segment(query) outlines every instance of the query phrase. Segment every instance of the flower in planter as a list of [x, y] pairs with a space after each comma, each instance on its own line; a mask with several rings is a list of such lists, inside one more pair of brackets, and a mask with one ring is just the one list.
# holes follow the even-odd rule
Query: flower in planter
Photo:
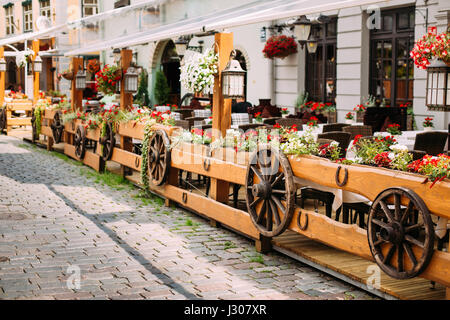
[[441, 181], [446, 178], [450, 178], [450, 156], [440, 154], [437, 156], [426, 155], [421, 159], [414, 161], [407, 166], [410, 171], [415, 172], [422, 174], [427, 175], [427, 180], [433, 181], [430, 187], [433, 187], [436, 182]]
[[260, 112], [258, 112], [254, 114], [255, 119], [259, 122], [262, 122], [262, 113]]
[[363, 106], [365, 105], [360, 104], [358, 105], [352, 110], [358, 113], [361, 113], [365, 111], [366, 109], [367, 108]]
[[411, 102], [407, 102], [405, 103], [403, 105], [403, 103], [398, 106], [401, 107], [407, 108], [411, 107]]
[[400, 125], [398, 124], [390, 124], [386, 129], [386, 131], [390, 133], [392, 135], [401, 135], [402, 133], [400, 129]]
[[276, 58], [284, 58], [292, 54], [297, 53], [297, 43], [293, 37], [288, 37], [284, 35], [277, 36], [273, 36], [268, 39], [263, 50], [264, 57], [271, 59]]
[[313, 116], [312, 118], [311, 116], [307, 124], [310, 127], [317, 127], [318, 122], [318, 118]]
[[413, 60], [417, 68], [426, 69], [429, 64], [431, 59], [436, 58], [440, 59], [447, 63], [450, 63], [450, 34], [445, 32], [437, 35], [433, 32], [429, 32], [416, 42], [414, 48], [410, 51], [410, 56]]
[[430, 128], [434, 127], [433, 121], [434, 119], [430, 117], [426, 117], [423, 122], [423, 127], [432, 127]]
[[389, 152], [383, 152], [376, 155], [375, 154], [374, 160], [375, 164], [380, 167], [389, 167], [392, 160], [391, 160], [389, 156]]
[[312, 102], [311, 111], [319, 110], [317, 111], [319, 111], [323, 109], [324, 109], [325, 105], [324, 103], [314, 102], [313, 104]]
[[345, 117], [345, 119], [349, 120], [353, 120], [354, 118], [354, 116], [352, 112], [348, 112]]
[[281, 111], [281, 113], [285, 115], [289, 114], [288, 108], [282, 108]]

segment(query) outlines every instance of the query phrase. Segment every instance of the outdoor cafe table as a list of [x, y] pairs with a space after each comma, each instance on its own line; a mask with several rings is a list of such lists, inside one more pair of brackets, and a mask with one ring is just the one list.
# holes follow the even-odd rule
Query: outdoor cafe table
[[[399, 144], [407, 146], [410, 151], [414, 149], [415, 140], [418, 133], [422, 133], [426, 131], [414, 130], [416, 131], [402, 131], [402, 135], [396, 135], [395, 138]], [[382, 137], [390, 136], [391, 134], [387, 132], [376, 132], [375, 131], [374, 136], [384, 136]], [[444, 150], [448, 150], [448, 139], [447, 141]], [[445, 130], [434, 130], [432, 131], [443, 132], [448, 132]]]

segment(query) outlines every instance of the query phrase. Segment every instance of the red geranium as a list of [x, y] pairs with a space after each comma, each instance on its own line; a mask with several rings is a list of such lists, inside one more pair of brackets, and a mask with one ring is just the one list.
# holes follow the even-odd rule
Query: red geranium
[[288, 37], [284, 35], [278, 36], [273, 36], [268, 39], [263, 50], [264, 56], [269, 59], [278, 58], [284, 58], [293, 53], [297, 53], [297, 43], [293, 37]]

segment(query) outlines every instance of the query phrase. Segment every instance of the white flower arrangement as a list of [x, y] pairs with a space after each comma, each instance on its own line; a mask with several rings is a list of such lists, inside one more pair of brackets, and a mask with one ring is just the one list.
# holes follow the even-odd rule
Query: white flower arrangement
[[214, 53], [214, 49], [209, 49], [203, 54], [194, 56], [183, 64], [180, 68], [181, 71], [180, 80], [183, 86], [189, 91], [197, 93], [203, 92], [204, 93], [212, 93], [214, 82], [214, 77], [218, 71], [218, 54]]
[[30, 56], [34, 55], [36, 53], [32, 50], [30, 49], [26, 49], [28, 50], [18, 52], [16, 56], [16, 63], [17, 67], [22, 68], [20, 67], [25, 67], [30, 58]]

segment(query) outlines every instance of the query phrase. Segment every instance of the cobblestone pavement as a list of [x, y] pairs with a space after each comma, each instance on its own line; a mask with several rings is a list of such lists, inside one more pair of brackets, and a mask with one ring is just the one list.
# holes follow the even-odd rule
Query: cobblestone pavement
[[[165, 208], [161, 198], [143, 199], [138, 197], [139, 189], [127, 185], [113, 188], [109, 186], [91, 170], [76, 163], [34, 147], [25, 147], [23, 142], [13, 137], [0, 136], [0, 299], [374, 299], [360, 290], [277, 253], [261, 255], [255, 251], [253, 242], [228, 230], [211, 227], [206, 220], [178, 208]], [[77, 285], [78, 269], [80, 276], [80, 288], [68, 289]]]

